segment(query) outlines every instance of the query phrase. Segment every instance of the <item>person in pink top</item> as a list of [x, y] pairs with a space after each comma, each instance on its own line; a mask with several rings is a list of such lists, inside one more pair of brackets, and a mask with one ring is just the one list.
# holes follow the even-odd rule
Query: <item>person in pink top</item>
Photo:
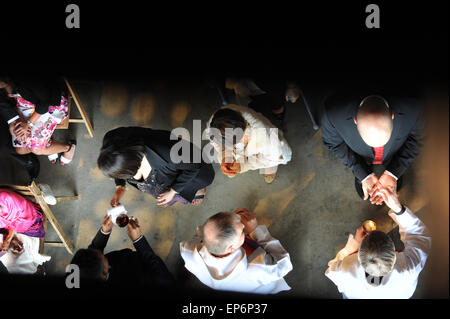
[[0, 229], [6, 229], [9, 233], [3, 238], [3, 242], [0, 245], [1, 250], [7, 250], [10, 242], [16, 232], [33, 237], [43, 238], [45, 235], [43, 224], [44, 217], [39, 205], [10, 190], [0, 189]]

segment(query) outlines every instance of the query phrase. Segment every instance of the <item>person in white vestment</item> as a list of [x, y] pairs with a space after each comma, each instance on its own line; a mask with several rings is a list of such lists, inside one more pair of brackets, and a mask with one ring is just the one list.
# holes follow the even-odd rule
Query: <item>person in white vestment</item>
[[216, 290], [234, 291], [261, 294], [272, 294], [291, 289], [283, 277], [293, 269], [289, 254], [282, 246], [279, 241], [271, 236], [266, 226], [258, 224], [256, 219], [252, 213], [246, 209], [239, 209], [234, 212], [221, 212], [212, 216], [201, 226], [197, 227], [197, 232], [191, 240], [180, 243], [180, 251], [186, 268], [204, 284]]
[[362, 227], [358, 228], [354, 238], [351, 234], [346, 245], [328, 265], [325, 275], [336, 285], [343, 298], [354, 299], [408, 299], [414, 294], [417, 284], [419, 275], [424, 267], [431, 247], [431, 238], [426, 227], [421, 220], [399, 201], [397, 193], [386, 188], [378, 191], [377, 195], [382, 196], [383, 200], [390, 209], [389, 215], [399, 226], [400, 237], [406, 247], [401, 251], [396, 251], [392, 238], [380, 231], [372, 231], [366, 234]]

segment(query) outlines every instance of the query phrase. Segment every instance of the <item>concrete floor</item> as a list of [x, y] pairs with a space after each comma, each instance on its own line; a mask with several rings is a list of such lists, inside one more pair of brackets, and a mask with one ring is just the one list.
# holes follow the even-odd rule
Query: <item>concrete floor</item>
[[[285, 136], [293, 151], [292, 161], [279, 169], [277, 177], [273, 184], [268, 185], [257, 171], [248, 172], [233, 179], [228, 178], [220, 172], [219, 166], [215, 163], [216, 176], [212, 185], [208, 187], [206, 200], [199, 207], [177, 204], [169, 208], [157, 207], [153, 198], [130, 187], [122, 201], [130, 214], [137, 217], [150, 244], [166, 263], [170, 271], [179, 279], [196, 286], [202, 285], [185, 271], [179, 252], [179, 242], [191, 238], [197, 225], [203, 223], [205, 219], [219, 211], [233, 210], [239, 207], [247, 207], [255, 213], [259, 222], [267, 225], [272, 235], [279, 240], [290, 254], [294, 269], [285, 277], [292, 290], [281, 294], [288, 296], [322, 298], [341, 298], [333, 283], [323, 275], [328, 263], [345, 244], [349, 233], [354, 233], [364, 220], [371, 219], [377, 222], [379, 230], [390, 231], [394, 226], [386, 213], [388, 209], [384, 206], [373, 206], [361, 200], [354, 189], [354, 176], [322, 144], [321, 131], [314, 131], [303, 104], [299, 101], [287, 109], [287, 132]], [[138, 84], [80, 80], [73, 83], [77, 90], [92, 121], [95, 131], [95, 137], [90, 139], [83, 124], [71, 124], [69, 130], [55, 132], [57, 141], [75, 137], [78, 142], [76, 154], [71, 165], [64, 167], [51, 164], [45, 157], [41, 157], [41, 173], [37, 182], [49, 184], [57, 196], [81, 195], [81, 201], [61, 202], [51, 208], [77, 249], [87, 247], [100, 226], [114, 191], [114, 182], [103, 175], [96, 167], [96, 161], [104, 134], [109, 130], [121, 126], [141, 126], [170, 130], [181, 125], [192, 131], [192, 119], [201, 119], [203, 128], [209, 117], [220, 105], [219, 95], [200, 80], [183, 80], [172, 82], [164, 80]], [[426, 220], [425, 199], [419, 196], [423, 187], [424, 176], [420, 156], [406, 174], [403, 188], [400, 193], [404, 202]], [[45, 253], [53, 257], [46, 267], [49, 274], [62, 274], [72, 257], [64, 248], [46, 248]], [[26, 183], [26, 172], [1, 154], [2, 183]], [[105, 252], [132, 246], [124, 230], [115, 227]], [[311, 105], [317, 118], [320, 111], [320, 99], [311, 96]], [[424, 281], [420, 280], [414, 298], [424, 297]], [[57, 235], [49, 224], [47, 240], [57, 240]], [[315, 97], [325, 92], [314, 92]]]

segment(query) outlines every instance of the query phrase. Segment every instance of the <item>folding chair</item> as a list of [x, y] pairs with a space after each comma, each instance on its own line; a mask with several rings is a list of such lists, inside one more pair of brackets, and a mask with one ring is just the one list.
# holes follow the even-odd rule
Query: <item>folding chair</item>
[[[71, 241], [69, 241], [67, 237], [60, 224], [56, 218], [48, 205], [45, 201], [42, 193], [40, 189], [37, 184], [33, 181], [30, 186], [10, 185], [0, 185], [0, 188], [9, 189], [18, 193], [27, 198], [32, 199], [39, 204], [45, 216], [43, 223], [45, 232], [47, 228], [47, 221], [51, 221], [50, 222], [61, 240], [60, 242], [55, 242], [45, 241], [44, 238], [41, 238], [39, 252], [42, 253], [44, 245], [52, 247], [65, 247], [70, 254], [74, 255], [74, 247]], [[76, 196], [66, 197], [56, 197], [57, 202], [73, 200], [80, 200], [80, 195]]]
[[[65, 76], [63, 79], [69, 91], [69, 96], [68, 115], [55, 129], [68, 129], [70, 123], [84, 123], [86, 127], [91, 138], [94, 136], [94, 131], [90, 121], [84, 108], [78, 95]], [[80, 119], [74, 119], [70, 118], [70, 112], [72, 103], [72, 99], [74, 101], [80, 114], [82, 118]]]

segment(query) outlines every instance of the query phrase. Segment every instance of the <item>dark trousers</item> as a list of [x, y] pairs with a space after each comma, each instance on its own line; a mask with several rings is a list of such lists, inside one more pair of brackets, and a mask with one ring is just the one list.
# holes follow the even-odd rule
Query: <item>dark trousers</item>
[[18, 155], [14, 147], [12, 146], [11, 137], [7, 123], [0, 117], [0, 153], [7, 153], [16, 161], [26, 169], [29, 175], [31, 180], [32, 180], [38, 177], [40, 169], [40, 163], [36, 155], [34, 154]]

